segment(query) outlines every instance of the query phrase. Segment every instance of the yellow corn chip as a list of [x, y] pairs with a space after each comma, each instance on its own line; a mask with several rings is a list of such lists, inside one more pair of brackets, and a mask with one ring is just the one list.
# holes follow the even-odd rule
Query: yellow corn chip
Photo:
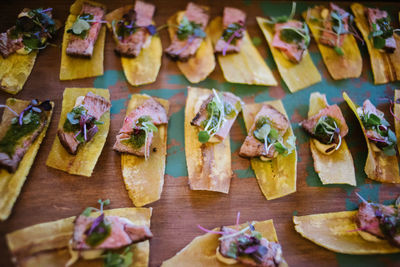
[[[9, 216], [15, 202], [18, 197], [38, 151], [41, 143], [46, 134], [46, 132], [51, 120], [53, 109], [49, 113], [47, 122], [42, 131], [27, 151], [20, 163], [18, 169], [13, 174], [3, 169], [0, 170], [0, 221], [6, 220]], [[16, 116], [9, 110], [5, 108], [0, 127], [0, 136], [4, 136], [10, 125], [12, 119]], [[29, 101], [20, 100], [12, 98], [8, 98], [5, 104], [18, 113], [21, 113], [29, 103]], [[52, 101], [51, 104], [54, 108], [54, 104]]]
[[274, 36], [272, 27], [268, 26], [266, 23], [267, 20], [260, 17], [256, 17], [257, 21], [267, 41], [281, 76], [284, 81], [289, 89], [292, 93], [310, 86], [321, 81], [321, 76], [313, 62], [310, 55], [308, 49], [304, 53], [303, 58], [300, 63], [296, 64], [291, 62], [277, 49], [272, 46], [273, 35]]
[[[219, 267], [227, 266], [226, 264], [219, 261], [216, 255], [216, 251], [219, 246], [219, 234], [208, 233], [195, 238], [184, 248], [173, 257], [163, 262], [161, 266], [166, 267], [189, 266], [193, 267], [212, 266]], [[255, 230], [261, 233], [262, 236], [271, 242], [278, 242], [278, 240], [274, 226], [273, 220], [265, 220], [267, 221], [255, 222], [254, 224]], [[228, 265], [233, 267], [246, 266], [243, 264], [238, 263], [236, 264]], [[288, 267], [287, 263], [283, 260], [279, 267]], [[249, 225], [246, 224], [242, 224], [241, 229]], [[213, 230], [219, 230], [217, 228]]]
[[358, 3], [354, 3], [351, 5], [351, 9], [354, 15], [354, 20], [357, 26], [361, 33], [366, 44], [370, 55], [371, 67], [373, 72], [375, 84], [382, 84], [395, 81], [400, 79], [400, 38], [395, 34], [393, 35], [396, 41], [397, 48], [393, 54], [382, 52], [378, 49], [375, 48], [372, 39], [369, 39], [370, 29], [369, 24], [365, 15], [365, 10], [364, 6]]
[[[251, 158], [251, 165], [255, 173], [261, 190], [266, 198], [270, 200], [282, 197], [295, 192], [296, 190], [297, 153], [295, 149], [292, 153], [286, 156], [279, 155], [271, 161], [263, 161], [258, 158]], [[263, 104], [268, 104], [272, 106], [287, 117], [283, 104], [280, 100], [266, 102], [246, 105], [243, 109], [243, 115], [247, 131], [251, 128], [255, 117], [261, 108]], [[292, 128], [290, 126], [283, 138], [285, 142], [289, 137], [294, 135]]]
[[[121, 158], [122, 175], [123, 175], [125, 186], [132, 201], [135, 206], [142, 206], [151, 203], [160, 199], [164, 183], [164, 179], [166, 156], [167, 131], [168, 127], [167, 125], [160, 125], [157, 132], [154, 133], [151, 147], [150, 156], [147, 160], [143, 157], [139, 157], [128, 153], [122, 153]], [[129, 103], [126, 114], [127, 115], [133, 110], [145, 102], [145, 101], [151, 97], [144, 95], [134, 94]], [[163, 105], [168, 114], [169, 105], [168, 101], [163, 99], [154, 98]], [[155, 147], [157, 151], [153, 151]]]
[[[68, 249], [68, 245], [73, 233], [75, 216], [55, 221], [38, 224], [12, 232], [6, 235], [7, 243], [15, 261], [21, 266], [39, 266], [43, 267], [52, 266], [65, 266], [70, 257]], [[136, 225], [142, 226], [143, 225], [150, 227], [150, 220], [152, 212], [152, 208], [120, 208], [103, 211], [107, 215], [119, 216], [130, 220]], [[139, 267], [148, 266], [150, 249], [149, 240], [131, 245], [130, 251], [133, 253], [132, 263], [131, 267]], [[91, 260], [85, 260], [81, 259], [72, 266], [103, 266], [103, 259]], [[99, 216], [96, 212], [94, 215]]]
[[304, 238], [308, 239], [320, 246], [332, 251], [339, 253], [359, 255], [374, 254], [381, 254], [396, 253], [400, 252], [400, 249], [390, 245], [388, 242], [383, 240], [379, 243], [368, 241], [362, 238], [356, 230], [358, 228], [354, 221], [357, 211], [345, 211], [341, 212], [336, 212], [303, 216], [294, 216], [293, 219], [296, 231], [301, 234]]
[[21, 91], [27, 79], [30, 74], [35, 62], [37, 54], [37, 51], [33, 51], [27, 55], [22, 55], [15, 53], [6, 58], [0, 57], [0, 88], [6, 92], [12, 94], [16, 94]]
[[185, 131], [185, 151], [189, 183], [191, 190], [204, 190], [215, 191], [225, 193], [229, 192], [230, 183], [232, 175], [231, 162], [230, 139], [231, 138], [227, 137], [221, 142], [217, 143], [209, 143], [203, 144], [198, 141], [198, 127], [192, 126], [190, 123], [196, 114], [196, 108], [200, 106], [201, 104], [212, 92], [211, 90], [192, 87], [188, 87], [188, 96], [186, 102], [184, 127]]
[[[245, 31], [241, 49], [239, 53], [231, 53], [224, 56], [220, 54], [217, 57], [225, 78], [228, 82], [246, 84], [264, 85], [271, 86], [276, 86], [277, 82], [274, 77], [271, 71], [253, 44], [247, 31]], [[218, 17], [210, 22], [210, 31], [213, 44], [215, 45], [222, 35], [223, 31], [222, 18]]]
[[[318, 150], [313, 142], [314, 138], [310, 138], [310, 147], [314, 161], [314, 167], [320, 178], [323, 184], [349, 184], [355, 186], [356, 182], [353, 160], [352, 156], [346, 142], [343, 137], [340, 148], [332, 154], [328, 155], [323, 154]], [[309, 118], [317, 114], [322, 109], [328, 106], [325, 94], [320, 94], [319, 92], [315, 92], [310, 95], [310, 102], [308, 116]]]
[[395, 90], [394, 101], [394, 115], [395, 115], [394, 119], [395, 127], [395, 131], [397, 139], [397, 143], [398, 151], [400, 151], [400, 120], [399, 122], [400, 116], [400, 103], [397, 103], [397, 99], [399, 99], [400, 97], [400, 90]]
[[339, 55], [334, 49], [319, 42], [321, 32], [321, 28], [323, 28], [322, 22], [312, 20], [311, 18], [321, 19], [321, 11], [326, 8], [323, 6], [316, 6], [318, 7], [311, 8], [301, 14], [307, 23], [317, 44], [325, 64], [330, 74], [334, 80], [337, 80], [351, 78], [357, 78], [361, 75], [362, 69], [362, 58], [356, 40], [352, 34], [346, 34], [341, 49], [344, 55]]
[[[108, 111], [99, 119], [105, 123], [97, 126], [99, 130], [91, 141], [80, 146], [76, 155], [69, 154], [61, 144], [57, 135], [55, 139], [47, 160], [46, 165], [50, 167], [64, 171], [71, 174], [80, 175], [90, 177], [103, 148], [108, 134], [110, 123], [110, 112]], [[97, 95], [101, 96], [110, 101], [110, 97], [108, 89], [82, 88], [66, 88], [63, 95], [62, 110], [58, 127], [61, 130], [67, 118], [67, 114], [74, 108], [77, 97], [84, 96], [89, 92], [91, 92]]]
[[85, 78], [98, 76], [103, 75], [103, 69], [104, 47], [105, 38], [106, 32], [105, 25], [100, 30], [96, 43], [95, 43], [92, 57], [90, 59], [86, 58], [73, 57], [66, 55], [66, 47], [67, 49], [70, 34], [66, 31], [71, 28], [77, 17], [80, 13], [83, 3], [86, 2], [98, 6], [105, 8], [105, 6], [101, 4], [92, 1], [84, 0], [78, 0], [70, 7], [70, 14], [67, 19], [64, 31], [62, 46], [61, 64], [60, 71], [60, 80], [69, 80]]
[[[154, 35], [148, 38], [152, 38], [148, 46], [144, 47], [136, 58], [121, 57], [121, 61], [125, 76], [131, 85], [136, 86], [152, 83], [156, 80], [161, 65], [162, 51], [162, 47], [160, 38], [158, 35]], [[106, 15], [107, 25], [112, 34], [112, 20], [120, 20], [124, 14], [134, 7], [133, 5], [128, 5], [117, 9]], [[115, 36], [113, 35], [113, 36], [115, 40]]]
[[379, 151], [374, 151], [373, 147], [365, 133], [365, 129], [361, 120], [357, 112], [357, 107], [352, 101], [347, 94], [348, 93], [343, 92], [343, 97], [357, 118], [359, 122], [365, 138], [368, 150], [368, 154], [364, 170], [368, 177], [369, 178], [380, 182], [393, 183], [400, 183], [399, 171], [397, 157], [395, 156], [386, 156], [383, 152]]
[[[207, 78], [210, 73], [212, 73], [215, 67], [215, 60], [214, 53], [210, 37], [210, 30], [208, 26], [205, 31], [207, 35], [204, 39], [194, 56], [190, 58], [185, 62], [177, 61], [178, 68], [191, 83], [197, 83], [202, 81]], [[167, 22], [169, 26], [168, 30], [171, 40], [175, 34], [176, 30], [176, 26], [172, 25], [179, 25], [179, 19], [184, 15], [184, 11], [179, 11], [174, 15], [169, 18]]]

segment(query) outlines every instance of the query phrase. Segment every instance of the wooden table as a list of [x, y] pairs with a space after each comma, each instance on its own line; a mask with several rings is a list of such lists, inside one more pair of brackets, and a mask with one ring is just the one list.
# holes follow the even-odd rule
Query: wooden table
[[[298, 161], [297, 192], [279, 199], [268, 201], [263, 197], [249, 165], [249, 161], [238, 156], [238, 149], [246, 136], [242, 117], [235, 123], [231, 132], [232, 162], [234, 174], [229, 195], [219, 193], [190, 191], [187, 184], [183, 131], [183, 115], [187, 82], [177, 68], [176, 64], [165, 57], [156, 83], [135, 88], [127, 84], [121, 71], [120, 59], [113, 53], [114, 43], [108, 32], [105, 48], [105, 77], [59, 82], [61, 29], [54, 41], [57, 47], [51, 46], [40, 52], [33, 70], [23, 90], [16, 97], [24, 99], [52, 99], [56, 104], [52, 122], [9, 220], [0, 223], [0, 266], [10, 266], [11, 262], [4, 236], [8, 232], [35, 224], [79, 214], [85, 207], [95, 205], [99, 198], [110, 198], [112, 208], [132, 206], [122, 180], [120, 168], [120, 155], [111, 149], [123, 119], [129, 95], [133, 93], [146, 93], [171, 99], [171, 107], [168, 137], [168, 155], [164, 189], [161, 200], [148, 206], [153, 207], [152, 228], [154, 236], [151, 242], [150, 266], [159, 266], [163, 260], [170, 258], [198, 235], [203, 234], [195, 225], [200, 224], [207, 228], [234, 223], [237, 212], [241, 212], [241, 221], [273, 219], [287, 262], [293, 266], [357, 266], [400, 265], [400, 255], [380, 256], [352, 256], [333, 253], [310, 242], [295, 232], [291, 216], [336, 211], [356, 208], [357, 200], [354, 192], [360, 192], [364, 197], [376, 201], [393, 201], [400, 192], [400, 185], [380, 184], [367, 179], [363, 171], [366, 155], [366, 146], [358, 123], [341, 97], [342, 90], [346, 90], [359, 104], [368, 97], [387, 113], [388, 118], [394, 123], [388, 112], [389, 102], [379, 98], [384, 97], [393, 98], [393, 90], [399, 87], [399, 83], [377, 86], [373, 85], [368, 55], [365, 47], [360, 47], [365, 59], [362, 78], [336, 82], [330, 78], [313, 41], [310, 49], [314, 61], [323, 75], [323, 82], [294, 94], [290, 94], [280, 78], [261, 32], [256, 24], [255, 16], [277, 15], [290, 12], [290, 3], [268, 3], [256, 1], [201, 1], [211, 7], [212, 17], [221, 14], [224, 6], [228, 4], [245, 10], [248, 15], [247, 26], [253, 41], [280, 83], [277, 87], [250, 86], [225, 83], [219, 66], [201, 86], [232, 90], [249, 103], [282, 98], [298, 139]], [[101, 87], [110, 89], [112, 102], [112, 121], [109, 135], [92, 177], [87, 178], [70, 175], [47, 167], [45, 163], [55, 136], [61, 109], [62, 93], [65, 87]], [[313, 168], [307, 136], [297, 125], [307, 115], [309, 94], [318, 90], [327, 94], [329, 103], [339, 102], [350, 128], [347, 139], [355, 161], [358, 187], [342, 186], [322, 186]], [[19, 11], [28, 4], [21, 0], [0, 4], [2, 32], [14, 24]], [[186, 7], [185, 0], [173, 1], [156, 1], [157, 11], [155, 18], [157, 25], [163, 25], [171, 14]], [[71, 1], [31, 0], [28, 7], [53, 7], [55, 18], [65, 22]], [[132, 1], [118, 0], [107, 3], [109, 10], [113, 10]], [[160, 33], [164, 48], [170, 43], [166, 32]], [[400, 4], [382, 4], [392, 11], [399, 10]], [[0, 104], [11, 95], [0, 92]], [[300, 11], [308, 4], [299, 4]]]

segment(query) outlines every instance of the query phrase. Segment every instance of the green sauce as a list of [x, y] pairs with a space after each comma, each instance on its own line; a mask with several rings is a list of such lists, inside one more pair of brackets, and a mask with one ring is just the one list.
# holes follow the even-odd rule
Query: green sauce
[[11, 158], [14, 153], [17, 145], [18, 145], [20, 140], [24, 137], [32, 133], [39, 127], [41, 120], [40, 114], [32, 111], [30, 111], [23, 115], [25, 119], [28, 115], [30, 117], [30, 121], [21, 125], [17, 122], [11, 125], [7, 131], [5, 135], [0, 142], [0, 152], [7, 153]]
[[87, 237], [85, 241], [89, 246], [94, 247], [98, 246], [99, 245], [110, 235], [111, 231], [111, 226], [110, 224], [106, 224], [103, 219], [98, 226], [94, 228], [93, 232], [88, 236]]
[[137, 149], [142, 147], [145, 144], [146, 134], [144, 130], [140, 130], [139, 133], [135, 134], [132, 134], [130, 138], [126, 140], [122, 141], [124, 143], [132, 146], [132, 147]]

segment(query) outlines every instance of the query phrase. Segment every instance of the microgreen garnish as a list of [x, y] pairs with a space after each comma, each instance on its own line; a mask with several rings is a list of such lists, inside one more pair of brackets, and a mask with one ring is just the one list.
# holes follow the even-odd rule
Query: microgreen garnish
[[383, 113], [374, 113], [364, 110], [361, 106], [357, 110], [358, 115], [359, 115], [361, 120], [364, 127], [367, 131], [372, 131], [376, 134], [371, 135], [367, 134], [368, 139], [374, 142], [377, 147], [383, 151], [383, 153], [389, 156], [393, 156], [396, 155], [395, 147], [397, 143], [397, 139], [395, 134], [389, 127], [390, 125], [383, 116]]
[[329, 116], [321, 116], [316, 124], [314, 128], [314, 137], [320, 141], [321, 143], [328, 144], [336, 143], [337, 145], [335, 149], [336, 151], [340, 148], [342, 139], [341, 141], [340, 129], [334, 118], [333, 118]]
[[83, 39], [86, 38], [86, 37], [91, 26], [91, 21], [92, 21], [94, 17], [93, 14], [85, 13], [78, 16], [75, 21], [71, 28], [67, 30], [67, 33], [71, 33], [78, 36]]
[[222, 38], [226, 43], [223, 49], [222, 53], [225, 57], [226, 54], [226, 51], [229, 45], [231, 44], [235, 44], [238, 39], [239, 41], [242, 37], [243, 39], [243, 34], [245, 30], [243, 22], [236, 22], [238, 23], [233, 23], [228, 26], [224, 31], [221, 38]]
[[292, 2], [292, 6], [291, 11], [289, 16], [284, 15], [275, 17], [270, 17], [270, 19], [267, 19], [266, 22], [267, 24], [271, 24], [272, 25], [278, 23], [283, 23], [287, 22], [293, 18], [295, 14], [296, 10], [296, 2]]
[[109, 251], [103, 256], [104, 258], [104, 266], [107, 267], [128, 267], [132, 265], [133, 259], [132, 261], [133, 254], [131, 250], [131, 246], [127, 246], [124, 250], [122, 254], [114, 253], [116, 252]]
[[303, 49], [306, 49], [310, 43], [311, 38], [309, 33], [309, 29], [305, 23], [303, 23], [302, 22], [303, 26], [302, 28], [298, 28], [289, 26], [283, 26], [281, 29], [280, 36], [281, 40], [285, 41], [287, 43], [296, 43], [300, 45]]
[[106, 221], [105, 216], [103, 210], [104, 206], [110, 204], [110, 200], [108, 199], [103, 201], [99, 198], [98, 202], [100, 205], [100, 209], [98, 209], [90, 207], [86, 208], [82, 214], [82, 215], [87, 217], [90, 216], [90, 215], [93, 210], [101, 212], [100, 213], [100, 214], [92, 223], [90, 227], [90, 228], [85, 231], [86, 238], [85, 241], [89, 246], [94, 247], [98, 246], [100, 244], [110, 235], [111, 231], [111, 224]]
[[256, 122], [256, 127], [253, 133], [254, 137], [261, 142], [264, 143], [264, 149], [267, 156], [272, 147], [281, 155], [285, 156], [291, 154], [295, 147], [295, 137], [292, 135], [288, 137], [286, 141], [286, 145], [285, 146], [283, 138], [276, 129], [271, 126], [272, 124], [267, 117], [260, 117]]
[[124, 14], [123, 18], [120, 20], [113, 20], [111, 24], [113, 30], [113, 34], [120, 40], [126, 38], [135, 33], [140, 29], [146, 29], [149, 33], [151, 35], [157, 34], [157, 30], [155, 26], [151, 24], [146, 26], [138, 26], [136, 23], [136, 19], [135, 12], [132, 8], [128, 13]]
[[393, 36], [394, 31], [395, 31], [390, 24], [391, 20], [389, 16], [388, 16], [384, 18], [377, 19], [376, 22], [371, 24], [372, 28], [372, 30], [369, 35], [368, 38], [373, 40], [374, 47], [377, 49], [382, 49], [384, 48], [386, 43], [386, 39], [387, 39]]
[[187, 39], [191, 36], [202, 38], [206, 37], [206, 34], [201, 27], [204, 26], [193, 21], [189, 21], [187, 17], [183, 16], [178, 26], [177, 35], [178, 39], [182, 41]]

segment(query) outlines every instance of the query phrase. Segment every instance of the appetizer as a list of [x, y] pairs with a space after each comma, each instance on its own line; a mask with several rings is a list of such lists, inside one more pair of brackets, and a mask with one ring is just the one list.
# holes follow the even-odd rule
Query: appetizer
[[245, 105], [243, 109], [243, 115], [245, 124], [248, 134], [239, 151], [239, 155], [251, 159], [251, 165], [256, 175], [261, 190], [266, 198], [269, 200], [285, 196], [296, 191], [296, 171], [297, 159], [295, 143], [295, 137], [283, 105], [281, 100]]
[[[395, 131], [397, 140], [400, 140], [400, 90], [395, 90], [394, 98], [394, 102], [390, 104], [392, 104], [390, 111], [393, 117], [394, 117]], [[398, 142], [397, 145], [398, 151], [400, 151], [400, 142]], [[394, 109], [393, 111], [393, 107], [394, 105]]]
[[20, 266], [73, 266], [78, 265], [85, 266], [93, 264], [97, 266], [114, 266], [118, 263], [122, 266], [148, 266], [149, 256], [149, 240], [153, 236], [149, 228], [152, 208], [122, 208], [103, 211], [103, 205], [109, 204], [109, 200], [100, 201], [100, 209], [87, 207], [80, 215], [46, 223], [39, 224], [15, 231], [6, 235], [7, 244], [12, 255], [13, 262]]
[[123, 125], [118, 134], [113, 149], [121, 153], [121, 165], [124, 182], [130, 198], [135, 206], [142, 206], [159, 200], [163, 189], [166, 157], [166, 151], [168, 120], [167, 114], [169, 108], [169, 104], [167, 100], [154, 98], [147, 95], [133, 94], [129, 103]]
[[0, 33], [0, 84], [0, 89], [12, 94], [16, 94], [21, 91], [34, 65], [38, 50], [43, 49], [49, 44], [49, 40], [52, 39], [58, 27], [52, 17], [52, 8], [42, 9], [43, 8], [33, 9], [24, 8], [18, 16], [15, 26], [9, 28], [6, 32]]
[[188, 94], [185, 111], [185, 151], [190, 189], [195, 190], [204, 190], [215, 191], [225, 193], [229, 193], [230, 181], [232, 176], [229, 132], [237, 116], [240, 112], [242, 107], [241, 99], [233, 94], [228, 92], [219, 92], [215, 90], [188, 87]]
[[85, 0], [77, 0], [70, 8], [70, 14], [66, 22], [62, 46], [62, 50], [60, 74], [60, 80], [68, 80], [85, 78], [98, 76], [103, 74], [103, 60], [105, 36], [105, 28], [101, 25], [105, 22], [103, 20], [106, 10], [105, 6], [96, 2]]
[[295, 229], [304, 237], [321, 246], [332, 251], [339, 253], [358, 255], [400, 253], [400, 242], [399, 227], [399, 205], [397, 200], [397, 206], [388, 206], [376, 203], [371, 203], [362, 199], [362, 203], [359, 206], [358, 211], [347, 211], [318, 214], [303, 216], [294, 216], [293, 221], [295, 225]]
[[213, 53], [213, 49], [210, 37], [209, 38], [210, 31], [207, 26], [209, 20], [208, 7], [204, 6], [200, 6], [193, 3], [189, 2], [185, 11], [180, 11], [178, 12], [168, 19], [168, 29], [171, 41], [170, 45], [165, 51], [170, 58], [177, 61], [178, 67], [187, 79], [192, 83], [197, 83], [207, 78], [210, 73], [215, 69], [215, 58]]
[[369, 178], [377, 181], [389, 183], [400, 183], [399, 170], [395, 147], [396, 147], [397, 140], [396, 136], [390, 128], [390, 125], [384, 117], [383, 112], [377, 109], [369, 100], [365, 100], [362, 107], [356, 106], [344, 91], [343, 97], [357, 118], [359, 122], [367, 144], [368, 154], [364, 170], [368, 177]]
[[353, 159], [344, 137], [348, 134], [348, 127], [341, 111], [337, 105], [328, 105], [326, 95], [315, 92], [310, 95], [310, 102], [308, 115], [308, 119], [304, 120], [300, 124], [310, 136], [310, 147], [314, 163], [314, 167], [320, 178], [323, 184], [349, 184], [355, 186], [356, 182]]
[[355, 36], [361, 39], [358, 35], [357, 31], [353, 28], [353, 16], [338, 6], [332, 3], [330, 3], [329, 7], [323, 6], [316, 6], [303, 12], [303, 16], [309, 27], [321, 53], [323, 60], [332, 78], [336, 80], [351, 78], [357, 78], [361, 75], [362, 69], [362, 58], [356, 41]]
[[226, 80], [233, 83], [252, 84], [274, 86], [278, 85], [271, 71], [257, 50], [252, 43], [250, 37], [245, 28], [246, 14], [241, 10], [230, 7], [224, 7], [223, 18], [219, 17], [215, 18], [210, 24], [210, 35], [214, 45], [218, 60]]
[[162, 47], [160, 38], [156, 33], [156, 29], [153, 20], [155, 9], [154, 5], [137, 0], [134, 6], [128, 5], [117, 9], [106, 15], [107, 25], [112, 32], [116, 45], [115, 52], [121, 56], [121, 61], [125, 76], [131, 85], [137, 86], [154, 82], [156, 79], [161, 65], [162, 51]]
[[309, 54], [307, 48], [310, 42], [310, 34], [306, 23], [293, 19], [295, 13], [296, 5], [294, 1], [293, 3], [291, 14], [287, 16], [272, 17], [268, 19], [257, 17], [257, 21], [269, 45], [272, 54], [281, 76], [288, 88], [292, 93], [310, 86], [321, 81], [321, 77]]
[[281, 267], [288, 266], [282, 256], [282, 248], [278, 241], [272, 220], [242, 224], [236, 223], [236, 225], [230, 226], [223, 226], [212, 230], [208, 230], [200, 226], [197, 226], [202, 230], [208, 233], [197, 237], [188, 245], [179, 252], [173, 257], [163, 262], [161, 267], [178, 266], [225, 266], [234, 264], [236, 266], [274, 267]]
[[400, 49], [397, 48], [400, 46], [400, 37], [394, 34], [394, 30], [391, 24], [391, 19], [389, 15], [386, 11], [375, 8], [368, 8], [358, 3], [352, 3], [351, 9], [355, 17], [356, 24], [361, 33], [366, 44], [370, 55], [371, 65], [375, 84], [382, 84], [395, 81], [400, 79]]
[[87, 176], [91, 176], [93, 170], [100, 155], [108, 134], [110, 122], [110, 114], [109, 110], [111, 106], [109, 99], [109, 91], [106, 89], [82, 88], [66, 88], [63, 95], [62, 111], [58, 127], [57, 136], [54, 142], [46, 163], [50, 167], [64, 171], [73, 174]]
[[3, 113], [2, 122], [0, 126], [0, 190], [1, 194], [0, 199], [0, 221], [6, 220], [9, 216], [12, 208], [19, 194], [33, 163], [42, 141], [45, 135], [51, 119], [54, 103], [47, 100], [42, 102], [35, 99], [28, 101], [11, 98], [6, 100], [6, 104], [0, 106], [7, 108]]

